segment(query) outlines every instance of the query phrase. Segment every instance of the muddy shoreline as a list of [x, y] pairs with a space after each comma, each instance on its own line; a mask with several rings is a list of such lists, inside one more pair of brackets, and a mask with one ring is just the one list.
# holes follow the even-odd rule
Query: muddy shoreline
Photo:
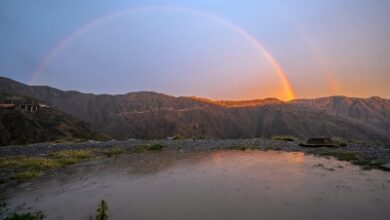
[[127, 149], [131, 149], [140, 145], [155, 144], [160, 144], [169, 149], [203, 149], [207, 150], [220, 149], [243, 148], [270, 150], [278, 150], [290, 152], [297, 152], [314, 153], [319, 152], [325, 149], [332, 151], [340, 151], [360, 153], [369, 159], [375, 159], [390, 162], [390, 146], [387, 144], [374, 144], [370, 143], [354, 144], [348, 144], [345, 146], [336, 148], [326, 147], [313, 148], [300, 146], [299, 142], [287, 141], [280, 141], [258, 138], [252, 139], [195, 139], [173, 140], [161, 139], [163, 140], [148, 140], [132, 139], [124, 141], [113, 140], [101, 142], [99, 141], [93, 141], [73, 143], [53, 143], [49, 142], [45, 143], [39, 143], [27, 145], [0, 147], [0, 157], [7, 156], [25, 155], [32, 156], [42, 156], [64, 150], [76, 150], [94, 148], [108, 149], [116, 147], [121, 147]]
[[[165, 139], [161, 140], [146, 140], [132, 139], [124, 141], [113, 140], [103, 142], [93, 141], [74, 143], [40, 143], [21, 146], [14, 146], [0, 147], [0, 157], [24, 155], [25, 156], [45, 156], [57, 152], [65, 150], [100, 149], [110, 149], [119, 147], [128, 150], [132, 150], [141, 145], [156, 144], [161, 144], [166, 149], [190, 150], [199, 149], [206, 150], [239, 149], [279, 150], [289, 152], [302, 152], [310, 154], [326, 156], [334, 156], [341, 160], [355, 161], [359, 165], [366, 165], [366, 167], [381, 168], [386, 169], [390, 162], [390, 146], [383, 144], [371, 144], [367, 143], [353, 144], [349, 144], [346, 146], [335, 148], [326, 147], [312, 148], [299, 146], [299, 142], [270, 140], [268, 139], [257, 138], [255, 139], [194, 139], [172, 140]], [[353, 154], [357, 158], [342, 158], [346, 154]]]

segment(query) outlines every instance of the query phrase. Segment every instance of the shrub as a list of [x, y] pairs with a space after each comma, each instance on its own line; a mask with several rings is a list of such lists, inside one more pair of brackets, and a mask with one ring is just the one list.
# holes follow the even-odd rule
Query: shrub
[[137, 148], [138, 151], [161, 151], [163, 149], [163, 145], [159, 144], [148, 144], [144, 145], [139, 145]]
[[332, 141], [335, 145], [341, 146], [344, 147], [342, 146], [347, 146], [347, 141], [346, 141], [343, 139], [338, 137], [334, 137], [333, 136]]
[[28, 213], [23, 213], [17, 214], [19, 213], [14, 213], [6, 217], [5, 220], [42, 220], [44, 217], [43, 213], [40, 211], [34, 213], [26, 212]]
[[108, 218], [108, 207], [107, 203], [103, 200], [102, 199], [99, 207], [97, 210], [96, 220], [107, 220]]
[[110, 157], [114, 155], [121, 154], [124, 152], [124, 149], [117, 147], [115, 148], [114, 148], [102, 150], [102, 154], [103, 152], [106, 156]]
[[283, 135], [278, 135], [276, 136], [272, 136], [272, 140], [285, 141], [291, 141], [293, 142], [298, 141], [298, 138], [294, 137], [295, 136]]

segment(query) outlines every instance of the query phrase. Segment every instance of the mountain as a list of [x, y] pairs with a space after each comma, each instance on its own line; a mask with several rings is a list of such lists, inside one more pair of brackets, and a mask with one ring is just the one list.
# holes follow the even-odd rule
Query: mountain
[[46, 86], [30, 86], [5, 78], [0, 78], [0, 89], [19, 94], [33, 97], [67, 113], [89, 123], [94, 131], [106, 134], [117, 139], [138, 138], [164, 138], [169, 136], [180, 135], [188, 137], [195, 136], [206, 136], [218, 138], [239, 138], [270, 137], [274, 135], [291, 135], [303, 138], [318, 136], [334, 136], [349, 139], [390, 142], [390, 100], [377, 97], [367, 98], [353, 98], [340, 96], [312, 99], [299, 99], [286, 102], [274, 98], [238, 101], [218, 101], [197, 97], [177, 97], [151, 92], [135, 92], [122, 95], [101, 95], [87, 94], [74, 91], [63, 91]]
[[101, 137], [96, 133], [91, 131], [88, 124], [78, 119], [63, 112], [42, 104], [37, 100], [33, 98], [14, 94], [2, 91], [0, 94], [0, 103], [8, 103], [6, 104], [0, 104], [0, 145], [6, 145], [25, 144], [38, 142], [53, 141], [61, 139], [73, 139], [77, 138], [88, 139], [95, 139]]

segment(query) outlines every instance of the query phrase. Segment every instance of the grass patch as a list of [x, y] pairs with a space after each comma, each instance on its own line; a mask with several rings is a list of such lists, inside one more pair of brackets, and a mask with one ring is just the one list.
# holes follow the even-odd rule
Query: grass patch
[[274, 140], [281, 141], [286, 141], [295, 142], [299, 140], [299, 139], [293, 136], [285, 135], [279, 135], [275, 136], [271, 136], [273, 137], [270, 139]]
[[8, 157], [0, 158], [0, 171], [5, 174], [0, 178], [0, 183], [5, 183], [15, 181], [19, 182], [29, 180], [39, 176], [42, 174], [42, 171], [55, 168], [61, 167], [61, 164], [59, 162], [49, 158], [44, 157], [32, 156], [15, 156], [13, 157]]
[[1, 183], [6, 183], [10, 181], [23, 181], [31, 179], [41, 175], [43, 171], [46, 171], [52, 169], [59, 168], [82, 161], [94, 159], [93, 152], [92, 150], [66, 150], [53, 153], [48, 156], [18, 156], [4, 157], [0, 158], [0, 171], [6, 174], [0, 180]]
[[56, 161], [52, 159], [44, 157], [34, 156], [17, 156], [13, 157], [5, 157], [0, 159], [0, 167], [3, 168], [23, 169], [36, 170], [43, 170], [52, 168], [56, 168], [60, 166], [60, 164]]
[[347, 161], [357, 161], [358, 159], [358, 153], [354, 152], [336, 151], [323, 151], [319, 153], [322, 155], [331, 156], [332, 156], [340, 160]]
[[31, 171], [27, 171], [16, 173], [11, 177], [13, 180], [20, 181], [24, 181], [32, 179], [41, 175], [41, 172], [33, 170]]
[[60, 166], [64, 166], [74, 164], [81, 161], [95, 158], [93, 155], [93, 151], [91, 150], [63, 150], [65, 151], [61, 151], [54, 153], [50, 154], [49, 157], [50, 157], [58, 163], [59, 163]]
[[108, 157], [114, 156], [115, 155], [122, 154], [124, 151], [124, 149], [119, 147], [115, 147], [117, 148], [105, 149], [101, 151], [104, 154]]
[[361, 154], [357, 152], [344, 151], [340, 150], [323, 150], [321, 151], [315, 153], [315, 154], [323, 156], [332, 156], [339, 160], [351, 162], [353, 164], [360, 166], [364, 170], [369, 170], [374, 168], [383, 169], [382, 165], [387, 161], [377, 160], [371, 160], [366, 158]]
[[44, 217], [43, 213], [40, 211], [33, 213], [28, 212], [26, 213], [14, 213], [6, 217], [4, 220], [42, 220]]
[[61, 151], [50, 154], [50, 157], [57, 158], [66, 158], [83, 159], [88, 159], [92, 157], [93, 157], [93, 151], [91, 150], [65, 150]]

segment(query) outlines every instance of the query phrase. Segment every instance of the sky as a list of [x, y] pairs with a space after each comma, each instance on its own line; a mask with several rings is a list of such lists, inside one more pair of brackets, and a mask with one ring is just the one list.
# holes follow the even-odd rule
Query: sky
[[214, 99], [249, 99], [274, 97], [285, 100], [340, 95], [359, 97], [381, 96], [390, 99], [390, 1], [384, 0], [275, 0], [271, 1], [251, 0], [188, 0], [184, 1], [162, 0], [122, 1], [109, 0], [71, 0], [63, 1], [41, 0], [0, 0], [0, 75], [31, 85], [47, 85], [61, 89], [100, 94], [121, 94], [137, 91], [154, 91], [177, 96], [199, 96]]

